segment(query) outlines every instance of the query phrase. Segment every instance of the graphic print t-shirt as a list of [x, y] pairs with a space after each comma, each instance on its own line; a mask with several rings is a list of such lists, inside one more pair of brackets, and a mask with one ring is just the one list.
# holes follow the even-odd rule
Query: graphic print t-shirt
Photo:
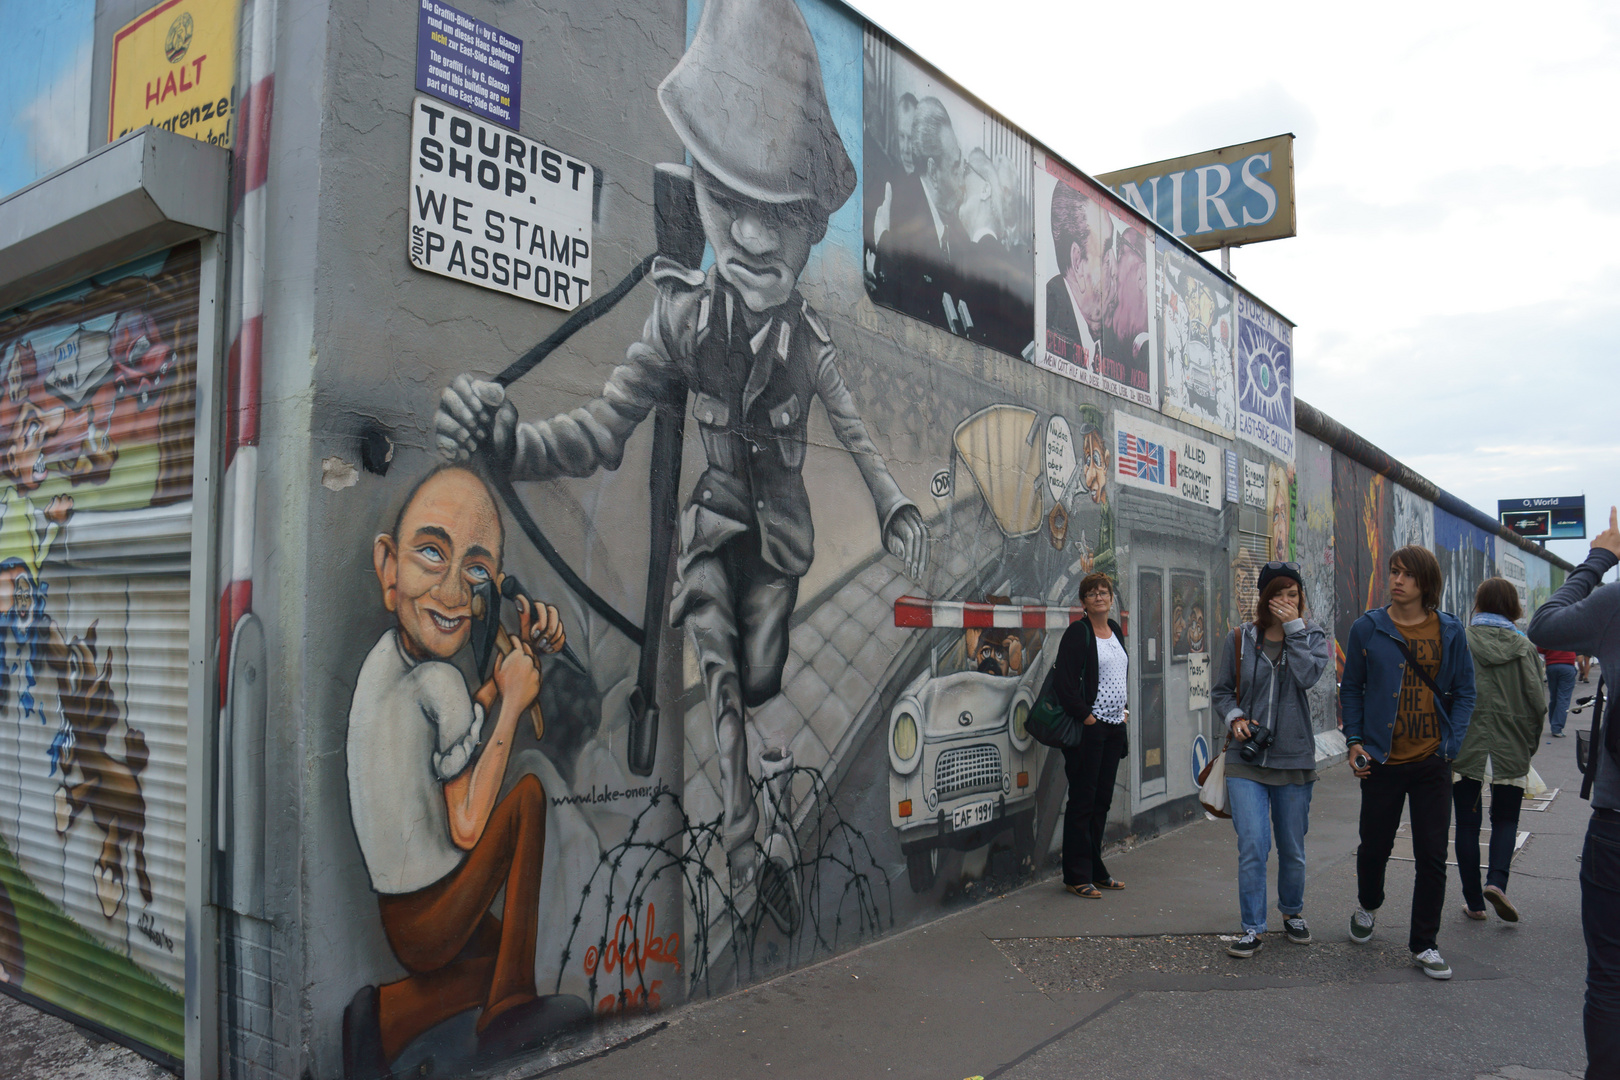
[[[1438, 752], [1441, 744], [1440, 720], [1433, 695], [1416, 671], [1408, 663], [1400, 690], [1388, 764], [1401, 764], [1424, 760]], [[1408, 647], [1426, 674], [1437, 681], [1441, 659], [1440, 622], [1436, 613], [1431, 612], [1424, 623], [1414, 626], [1396, 626], [1396, 630], [1404, 636]]]

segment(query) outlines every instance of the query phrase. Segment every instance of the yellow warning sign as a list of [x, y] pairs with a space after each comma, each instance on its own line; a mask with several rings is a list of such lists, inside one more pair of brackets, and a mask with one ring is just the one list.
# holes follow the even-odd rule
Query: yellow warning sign
[[108, 136], [109, 142], [148, 124], [229, 148], [235, 135], [237, 4], [234, 0], [166, 0], [118, 30], [113, 42]]

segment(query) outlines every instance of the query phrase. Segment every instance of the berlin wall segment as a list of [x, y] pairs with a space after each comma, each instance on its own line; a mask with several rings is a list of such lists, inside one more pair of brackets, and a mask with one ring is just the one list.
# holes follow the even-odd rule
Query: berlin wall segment
[[[1380, 600], [1382, 559], [1409, 534], [1451, 546], [1448, 603], [1495, 566], [1495, 538], [1439, 526], [1432, 506], [1294, 428], [1291, 327], [1138, 213], [1055, 158], [851, 12], [822, 0], [694, 0], [688, 10], [468, 6], [523, 49], [521, 115], [511, 127], [415, 92], [405, 77], [417, 57], [417, 18], [386, 5], [336, 0], [322, 131], [311, 458], [365, 463], [353, 482], [316, 493], [309, 517], [302, 685], [307, 777], [301, 789], [304, 1040], [312, 1076], [374, 1076], [424, 1065], [452, 1076], [579, 1038], [580, 1030], [736, 987], [916, 923], [1043, 870], [1061, 841], [1062, 768], [1021, 726], [1082, 575], [1100, 568], [1117, 579], [1133, 669], [1131, 746], [1111, 827], [1118, 836], [1178, 820], [1193, 793], [1194, 755], [1218, 734], [1204, 697], [1213, 645], [1252, 610], [1253, 577], [1268, 558], [1304, 563], [1312, 617], [1334, 628]], [[577, 330], [525, 374], [497, 377], [566, 322]], [[590, 199], [527, 212], [529, 197], [577, 178]], [[1319, 732], [1337, 728], [1331, 686], [1313, 698]], [[492, 280], [499, 245], [512, 247], [506, 282]]]

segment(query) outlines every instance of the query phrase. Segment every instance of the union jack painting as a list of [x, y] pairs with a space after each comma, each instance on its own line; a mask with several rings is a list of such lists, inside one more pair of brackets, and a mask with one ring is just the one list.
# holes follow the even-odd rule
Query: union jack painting
[[1161, 485], [1165, 483], [1165, 448], [1159, 444], [1121, 430], [1118, 434], [1118, 470], [1121, 476], [1131, 476], [1143, 481]]

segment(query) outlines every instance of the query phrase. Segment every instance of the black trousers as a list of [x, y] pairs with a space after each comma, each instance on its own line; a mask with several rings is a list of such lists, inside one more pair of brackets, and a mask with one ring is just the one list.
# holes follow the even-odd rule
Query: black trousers
[[1449, 763], [1436, 755], [1422, 761], [1390, 766], [1373, 762], [1371, 776], [1361, 780], [1360, 843], [1357, 854], [1358, 896], [1362, 909], [1375, 912], [1384, 902], [1386, 869], [1404, 805], [1410, 800], [1411, 839], [1416, 868], [1408, 948], [1415, 954], [1435, 947], [1445, 896], [1446, 860], [1452, 805], [1452, 783]]
[[1615, 1080], [1620, 1077], [1620, 811], [1596, 810], [1589, 822], [1581, 864], [1582, 925], [1588, 954], [1588, 970], [1584, 1014], [1584, 1027], [1588, 1065], [1586, 1076], [1592, 1080]]
[[[1453, 800], [1456, 817], [1455, 848], [1459, 876], [1465, 901], [1471, 911], [1485, 910], [1480, 873], [1480, 851], [1479, 838], [1483, 817], [1482, 798], [1483, 782], [1465, 777], [1453, 784]], [[1488, 864], [1484, 885], [1493, 885], [1506, 891], [1524, 791], [1515, 785], [1492, 784], [1491, 827]]]
[[1068, 798], [1065, 814], [1062, 858], [1064, 883], [1068, 885], [1081, 885], [1108, 881], [1110, 876], [1102, 860], [1102, 841], [1115, 786], [1115, 777], [1126, 746], [1124, 725], [1099, 722], [1083, 728], [1080, 746], [1063, 748], [1068, 789]]

